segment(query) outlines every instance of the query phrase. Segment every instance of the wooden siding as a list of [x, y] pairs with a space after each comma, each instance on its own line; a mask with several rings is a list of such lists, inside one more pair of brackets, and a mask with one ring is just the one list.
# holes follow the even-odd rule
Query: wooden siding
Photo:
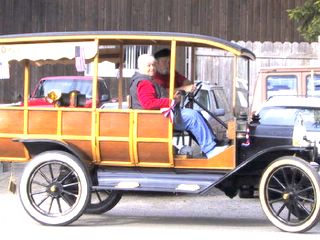
[[286, 10], [303, 4], [306, 0], [178, 0], [22, 0], [1, 0], [0, 17], [0, 34], [35, 32], [93, 30], [134, 30], [188, 32], [215, 36], [229, 40], [262, 41], [301, 41], [302, 39], [297, 32], [295, 24], [289, 20]]
[[[175, 31], [180, 32], [198, 33], [207, 35], [211, 35], [229, 40], [257, 41], [263, 44], [263, 49], [268, 45], [265, 41], [291, 42], [302, 41], [301, 36], [297, 33], [295, 24], [288, 19], [286, 10], [303, 4], [306, 0], [168, 0], [23, 0], [1, 0], [0, 15], [0, 34], [54, 31], [115, 30]], [[23, 93], [22, 78], [22, 64], [12, 64], [10, 70], [10, 79], [0, 80], [0, 103], [8, 103], [16, 101], [19, 95]], [[74, 66], [52, 66], [48, 65], [37, 69], [31, 68], [31, 84], [30, 89], [32, 89], [41, 77], [53, 75], [77, 75]], [[224, 76], [223, 72], [230, 72], [231, 67], [225, 62], [219, 63], [225, 65], [225, 69], [221, 71], [214, 69], [210, 70], [215, 76], [211, 76], [208, 70], [213, 65], [207, 62], [198, 74], [201, 79], [211, 79], [210, 82], [223, 81]], [[255, 52], [260, 51], [249, 42], [247, 46]], [[263, 65], [267, 64], [268, 60], [263, 60]], [[204, 55], [201, 61], [204, 62], [206, 57]]]

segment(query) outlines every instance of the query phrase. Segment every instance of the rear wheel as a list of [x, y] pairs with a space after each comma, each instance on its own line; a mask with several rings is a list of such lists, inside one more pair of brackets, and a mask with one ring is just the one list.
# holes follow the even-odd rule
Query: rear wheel
[[91, 192], [91, 196], [90, 201], [85, 211], [85, 213], [92, 214], [102, 214], [110, 210], [114, 207], [115, 207], [122, 197], [122, 193], [118, 191], [100, 190], [92, 190]]
[[268, 166], [262, 176], [259, 188], [259, 196], [262, 207], [267, 217], [275, 226], [284, 231], [291, 232], [304, 232], [310, 229], [318, 223], [320, 219], [320, 181], [318, 173], [305, 161], [297, 157], [287, 156], [276, 160]]
[[21, 201], [28, 214], [37, 221], [46, 225], [67, 225], [78, 219], [83, 213], [88, 203], [90, 196], [90, 181], [85, 166], [74, 156], [68, 153], [61, 151], [48, 151], [38, 155], [28, 163], [22, 175], [19, 188]]

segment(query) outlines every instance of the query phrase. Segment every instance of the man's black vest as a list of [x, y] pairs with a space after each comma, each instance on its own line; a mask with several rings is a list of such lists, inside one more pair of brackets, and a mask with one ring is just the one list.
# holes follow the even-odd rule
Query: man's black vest
[[137, 72], [132, 76], [130, 86], [131, 106], [132, 109], [143, 109], [140, 102], [138, 98], [137, 91], [137, 87], [139, 82], [145, 80], [147, 80], [151, 82], [156, 90], [157, 98], [167, 98], [168, 96], [168, 94], [166, 90], [154, 81], [153, 80], [150, 76]]

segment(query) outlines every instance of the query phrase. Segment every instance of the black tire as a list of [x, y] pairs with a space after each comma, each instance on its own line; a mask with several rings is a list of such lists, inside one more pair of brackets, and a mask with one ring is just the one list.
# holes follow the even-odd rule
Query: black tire
[[268, 166], [262, 176], [259, 188], [259, 197], [263, 210], [268, 218], [275, 226], [284, 231], [289, 232], [303, 232], [307, 231], [316, 225], [320, 219], [320, 179], [318, 174], [315, 169], [302, 159], [291, 156], [278, 158]]
[[40, 223], [47, 225], [66, 225], [71, 223], [78, 219], [83, 213], [87, 205], [90, 198], [90, 189], [91, 185], [86, 168], [75, 156], [63, 151], [47, 151], [36, 156], [28, 163], [22, 175], [19, 188], [20, 194], [20, 199], [25, 210], [30, 216]]
[[91, 197], [89, 202], [85, 211], [85, 213], [90, 214], [102, 214], [110, 210], [117, 205], [117, 203], [121, 200], [122, 196], [122, 193], [118, 191], [98, 190], [92, 190], [91, 193]]

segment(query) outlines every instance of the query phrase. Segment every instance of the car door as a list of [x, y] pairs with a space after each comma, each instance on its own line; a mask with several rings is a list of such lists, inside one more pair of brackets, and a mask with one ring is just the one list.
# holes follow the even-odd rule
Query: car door
[[167, 118], [164, 117], [159, 111], [143, 110], [121, 109], [100, 109], [96, 112], [98, 113], [97, 138], [97, 145], [99, 156], [98, 158], [102, 165], [133, 166], [160, 167], [173, 167], [172, 138], [172, 126]]

